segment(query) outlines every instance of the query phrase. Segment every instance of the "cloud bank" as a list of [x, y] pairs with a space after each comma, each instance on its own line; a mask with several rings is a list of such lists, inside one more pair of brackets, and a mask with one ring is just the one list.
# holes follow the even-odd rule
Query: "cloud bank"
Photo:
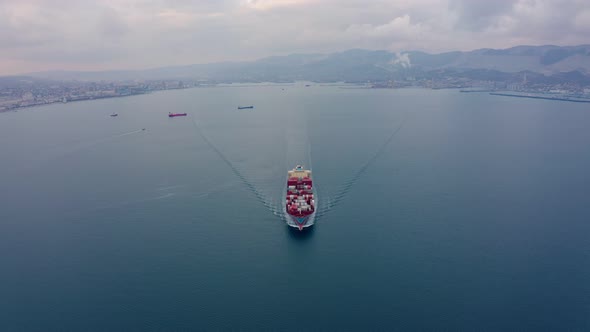
[[548, 44], [569, 45], [590, 43], [590, 0], [501, 0], [487, 1], [465, 0], [248, 0], [98, 0], [92, 2], [73, 0], [0, 0], [0, 75], [45, 70], [65, 69], [78, 70], [135, 69], [168, 65], [247, 60], [273, 55], [296, 53], [325, 53], [354, 48], [383, 49], [399, 53], [398, 59], [403, 62], [403, 50], [420, 50], [430, 52], [484, 48], [505, 48], [520, 44], [535, 45]]

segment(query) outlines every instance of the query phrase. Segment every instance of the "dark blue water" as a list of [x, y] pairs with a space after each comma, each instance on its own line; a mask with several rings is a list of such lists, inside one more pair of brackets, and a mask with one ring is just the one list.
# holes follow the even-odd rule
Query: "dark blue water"
[[[581, 104], [460, 93], [456, 91], [342, 89], [337, 87], [261, 86], [192, 89], [116, 99], [54, 105], [0, 114], [0, 330], [49, 331], [78, 330], [189, 330], [201, 329], [294, 330], [590, 330], [590, 109]], [[313, 168], [322, 213], [313, 228], [303, 233], [289, 229], [281, 219], [280, 207], [286, 172], [298, 162]], [[189, 117], [168, 119], [168, 111], [189, 113]], [[237, 105], [255, 105], [254, 110], [236, 110]]]

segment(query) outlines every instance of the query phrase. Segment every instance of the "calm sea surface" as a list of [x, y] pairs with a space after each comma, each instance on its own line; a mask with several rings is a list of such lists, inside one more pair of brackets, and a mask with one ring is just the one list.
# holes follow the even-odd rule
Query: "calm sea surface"
[[[417, 89], [397, 90], [344, 89], [332, 86], [268, 86], [199, 88], [116, 99], [52, 105], [0, 114], [0, 330], [38, 331], [227, 329], [302, 330], [590, 330], [590, 108], [582, 104]], [[315, 227], [304, 232], [294, 231], [282, 222], [281, 207], [286, 171], [299, 162], [313, 169], [321, 209]], [[188, 112], [186, 118], [167, 118], [167, 112]], [[237, 105], [255, 105], [253, 110], [236, 110]]]

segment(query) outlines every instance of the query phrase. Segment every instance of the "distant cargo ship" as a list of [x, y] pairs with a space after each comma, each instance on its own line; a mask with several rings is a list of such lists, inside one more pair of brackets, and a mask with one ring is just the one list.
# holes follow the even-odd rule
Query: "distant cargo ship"
[[253, 106], [238, 106], [238, 109], [252, 109], [255, 107]]
[[113, 113], [109, 116], [114, 117], [118, 116], [118, 114], [117, 113]]
[[171, 117], [186, 116], [187, 116], [187, 113], [173, 113], [169, 112], [168, 116]]
[[304, 228], [312, 226], [314, 223], [317, 200], [313, 186], [313, 182], [311, 176], [311, 170], [305, 170], [302, 165], [297, 165], [294, 169], [288, 172], [285, 208], [285, 217], [289, 226], [297, 228], [301, 231]]

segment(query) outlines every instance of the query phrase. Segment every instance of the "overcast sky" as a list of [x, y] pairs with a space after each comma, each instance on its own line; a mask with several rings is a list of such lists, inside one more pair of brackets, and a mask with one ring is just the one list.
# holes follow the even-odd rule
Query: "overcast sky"
[[590, 0], [300, 0], [40, 0], [0, 0], [0, 75], [57, 69], [78, 70], [135, 69], [170, 65], [256, 59], [264, 56], [297, 53], [324, 53], [356, 48], [396, 50], [421, 50], [434, 53], [452, 50], [470, 50], [480, 48], [505, 48], [521, 44], [536, 45], [548, 44], [565, 45], [590, 44]]

